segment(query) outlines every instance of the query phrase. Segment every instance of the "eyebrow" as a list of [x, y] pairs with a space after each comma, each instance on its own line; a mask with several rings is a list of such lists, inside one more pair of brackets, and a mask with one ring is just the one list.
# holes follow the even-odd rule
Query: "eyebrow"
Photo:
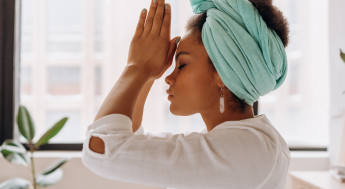
[[177, 55], [176, 53], [175, 59], [175, 63], [177, 63], [179, 56], [183, 54], [189, 55], [190, 53], [186, 51], [183, 51], [179, 52]]

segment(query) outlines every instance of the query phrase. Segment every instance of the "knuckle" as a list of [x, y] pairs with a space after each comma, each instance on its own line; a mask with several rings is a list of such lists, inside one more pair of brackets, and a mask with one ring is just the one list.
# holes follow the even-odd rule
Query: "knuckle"
[[168, 28], [170, 25], [170, 23], [168, 22], [163, 22], [162, 26], [166, 28]]
[[159, 0], [158, 6], [161, 7], [165, 6], [165, 2], [162, 0], [160, 2]]
[[156, 18], [154, 18], [158, 20], [156, 21], [162, 21], [163, 20], [163, 16], [161, 15], [156, 15]]
[[154, 35], [151, 35], [150, 38], [151, 42], [152, 41], [156, 40], [158, 36]]
[[152, 35], [149, 35], [147, 38], [147, 40], [152, 41], [156, 39], [156, 36]]
[[153, 22], [153, 18], [149, 17], [151, 18], [147, 18], [146, 22], [148, 23], [152, 23]]
[[157, 3], [151, 3], [150, 7], [150, 11], [151, 10], [155, 8]]

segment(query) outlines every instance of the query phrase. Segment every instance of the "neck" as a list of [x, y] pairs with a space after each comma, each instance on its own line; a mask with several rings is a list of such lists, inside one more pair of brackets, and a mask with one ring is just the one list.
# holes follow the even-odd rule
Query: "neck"
[[254, 118], [254, 113], [253, 108], [252, 106], [248, 106], [244, 112], [238, 111], [234, 112], [236, 111], [227, 110], [225, 106], [225, 110], [222, 114], [219, 110], [219, 106], [217, 110], [213, 109], [206, 112], [202, 112], [200, 113], [206, 125], [208, 132], [210, 132], [213, 128], [222, 123], [226, 121], [237, 121], [250, 118]]

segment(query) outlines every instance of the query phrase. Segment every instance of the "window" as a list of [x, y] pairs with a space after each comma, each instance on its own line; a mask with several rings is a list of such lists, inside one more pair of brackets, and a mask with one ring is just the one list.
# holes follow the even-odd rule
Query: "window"
[[[31, 113], [36, 124], [37, 130], [36, 140], [48, 128], [59, 119], [65, 116], [70, 118], [62, 131], [51, 142], [51, 146], [43, 149], [72, 149], [67, 146], [72, 144], [74, 149], [80, 149], [87, 126], [91, 124], [103, 100], [118, 78], [126, 64], [128, 48], [136, 26], [140, 12], [144, 7], [149, 8], [150, 1], [138, 1], [134, 2], [124, 1], [92, 0], [88, 1], [76, 0], [47, 0], [43, 1], [27, 0], [21, 0], [20, 47], [20, 85], [17, 95], [21, 104], [27, 106]], [[274, 0], [274, 4], [278, 6], [288, 18], [290, 25], [290, 43], [287, 49], [288, 61], [288, 75], [283, 85], [277, 90], [259, 98], [258, 114], [266, 114], [293, 149], [302, 148], [309, 148], [326, 149], [328, 142], [328, 107], [329, 103], [328, 88], [328, 54], [323, 52], [328, 52], [327, 23], [327, 2], [314, 4], [310, 2], [293, 0]], [[169, 86], [165, 83], [164, 79], [159, 79], [152, 87], [145, 106], [142, 124], [147, 132], [162, 132], [166, 131], [177, 133], [188, 131], [202, 131], [205, 127], [203, 120], [199, 114], [186, 117], [172, 115], [169, 110], [169, 103], [165, 91]], [[171, 36], [183, 36], [187, 19], [193, 14], [189, 1], [179, 0], [166, 0], [172, 7], [172, 25]], [[174, 62], [162, 78], [171, 73], [175, 66]], [[125, 15], [127, 19], [115, 19]]]
[[329, 129], [329, 82], [328, 69], [329, 65], [328, 54], [328, 2], [324, 1], [316, 3], [306, 1], [292, 0], [273, 0], [274, 4], [279, 7], [287, 18], [290, 26], [290, 41], [288, 47], [286, 48], [288, 60], [288, 75], [283, 85], [275, 91], [273, 91], [259, 99], [259, 114], [265, 113], [281, 134], [291, 148], [327, 148], [329, 139], [328, 137]]

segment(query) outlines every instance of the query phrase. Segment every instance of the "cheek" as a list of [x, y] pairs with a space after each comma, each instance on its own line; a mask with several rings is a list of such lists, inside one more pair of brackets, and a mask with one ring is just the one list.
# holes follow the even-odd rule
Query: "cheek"
[[182, 70], [176, 79], [175, 88], [175, 97], [171, 100], [170, 110], [173, 114], [177, 115], [186, 116], [194, 114], [199, 112], [199, 110], [204, 108], [210, 105], [211, 99], [212, 87], [210, 86], [211, 80], [209, 73], [204, 70], [196, 68], [197, 69], [192, 68], [188, 70]]
[[193, 69], [191, 68], [192, 71], [187, 70], [183, 70], [180, 74], [177, 83], [179, 83], [178, 86], [178, 93], [181, 94], [181, 100], [186, 102], [185, 103], [200, 102], [200, 99], [204, 97], [209, 87], [210, 80], [209, 73], [204, 70], [198, 69]]

